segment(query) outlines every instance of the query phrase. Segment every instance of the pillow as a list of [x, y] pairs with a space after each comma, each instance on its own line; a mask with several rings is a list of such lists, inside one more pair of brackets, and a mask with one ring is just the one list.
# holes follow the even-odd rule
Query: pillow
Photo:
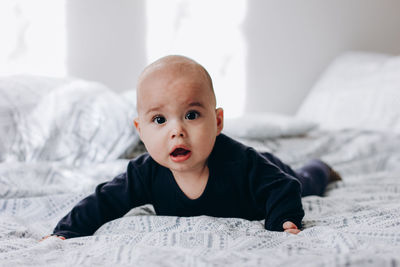
[[22, 119], [32, 110], [42, 95], [46, 94], [53, 89], [69, 81], [66, 79], [59, 79], [35, 76], [16, 75], [12, 76], [0, 77], [0, 157], [0, 161], [4, 161], [12, 153], [18, 153], [16, 150], [21, 141], [21, 137], [18, 133], [18, 122]]
[[305, 134], [318, 125], [318, 124], [297, 118], [280, 114], [270, 113], [249, 113], [241, 117], [225, 120], [223, 132], [233, 137], [253, 139], [263, 139], [287, 136], [296, 136]]
[[384, 131], [400, 132], [400, 57], [387, 55], [362, 52], [349, 52], [337, 58], [328, 68], [306, 98], [297, 113], [297, 117], [310, 120], [319, 123], [322, 128], [337, 129], [342, 129], [349, 128]]
[[98, 83], [74, 79], [60, 79], [56, 80], [42, 77], [20, 76], [13, 76], [0, 79], [0, 93], [5, 99], [0, 105], [0, 120], [3, 124], [0, 142], [0, 146], [5, 149], [1, 151], [0, 159], [8, 161], [58, 161], [75, 165], [80, 165], [95, 162], [102, 162], [115, 159], [121, 156], [128, 147], [137, 143], [139, 139], [133, 126], [131, 108], [121, 97], [104, 86]]

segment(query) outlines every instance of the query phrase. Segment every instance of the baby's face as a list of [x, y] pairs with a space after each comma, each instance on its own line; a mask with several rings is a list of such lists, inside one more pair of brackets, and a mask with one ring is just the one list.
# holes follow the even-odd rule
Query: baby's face
[[208, 82], [199, 73], [174, 68], [170, 69], [166, 68], [152, 72], [144, 76], [138, 87], [138, 117], [135, 121], [135, 125], [146, 148], [153, 159], [161, 165], [170, 169], [173, 173], [197, 171], [204, 167], [215, 143], [216, 136], [221, 132], [223, 124], [223, 110], [215, 108], [215, 98]]

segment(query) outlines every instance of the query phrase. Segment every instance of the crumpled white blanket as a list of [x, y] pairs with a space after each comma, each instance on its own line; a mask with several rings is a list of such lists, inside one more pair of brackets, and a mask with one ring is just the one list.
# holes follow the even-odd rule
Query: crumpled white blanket
[[334, 166], [343, 176], [343, 181], [331, 184], [324, 197], [310, 196], [302, 199], [306, 215], [304, 219], [304, 230], [298, 235], [263, 230], [263, 221], [250, 221], [232, 218], [217, 218], [205, 216], [193, 217], [155, 216], [151, 206], [136, 208], [123, 217], [103, 225], [93, 236], [71, 239], [63, 241], [54, 237], [38, 242], [41, 237], [51, 232], [55, 225], [77, 202], [94, 189], [95, 185], [114, 176], [125, 169], [127, 160], [122, 160], [77, 167], [72, 167], [58, 163], [0, 163], [0, 266], [91, 266], [95, 265], [110, 266], [399, 266], [400, 259], [400, 135], [355, 131], [323, 132], [314, 131], [303, 138], [284, 138], [263, 141], [244, 141], [258, 149], [275, 153], [284, 161], [297, 167], [310, 158], [321, 158]]

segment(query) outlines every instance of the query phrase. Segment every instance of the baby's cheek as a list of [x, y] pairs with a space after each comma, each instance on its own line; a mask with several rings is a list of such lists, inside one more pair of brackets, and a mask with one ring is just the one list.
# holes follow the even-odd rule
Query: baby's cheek
[[158, 162], [163, 160], [162, 153], [160, 153], [160, 150], [162, 149], [151, 148], [149, 149], [148, 150], [148, 151], [150, 155], [153, 159], [159, 163], [161, 162]]

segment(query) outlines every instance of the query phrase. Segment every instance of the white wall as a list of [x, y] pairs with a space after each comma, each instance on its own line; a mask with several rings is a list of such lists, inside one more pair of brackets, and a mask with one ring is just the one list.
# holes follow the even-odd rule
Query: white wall
[[[293, 114], [317, 78], [332, 59], [343, 51], [352, 50], [366, 50], [400, 54], [400, 0], [310, 0], [306, 1], [280, 0], [247, 0], [247, 14], [243, 27], [243, 33], [247, 41], [246, 104], [246, 111], [271, 111], [289, 114]], [[97, 80], [118, 91], [134, 87], [140, 71], [146, 64], [146, 35], [145, 0], [68, 0], [67, 5], [67, 27], [68, 35], [67, 64], [68, 72], [72, 75], [92, 80]], [[230, 10], [228, 6], [221, 14]], [[209, 40], [215, 43], [219, 40]]]
[[247, 69], [247, 79], [248, 91], [246, 103], [246, 111], [272, 111], [290, 114], [294, 113], [305, 96], [323, 70], [332, 59], [343, 51], [352, 50], [364, 50], [400, 54], [400, 0], [333, 0], [327, 1], [313, 0], [303, 1], [281, 0], [249, 0], [248, 5], [248, 15], [244, 30], [248, 40]]
[[90, 80], [100, 81], [116, 91], [122, 91], [128, 89], [135, 88], [137, 78], [143, 68], [146, 64], [146, 46], [145, 4], [143, 0], [67, 0], [66, 5], [67, 17], [66, 15], [67, 33], [67, 66], [68, 74], [74, 76]]

